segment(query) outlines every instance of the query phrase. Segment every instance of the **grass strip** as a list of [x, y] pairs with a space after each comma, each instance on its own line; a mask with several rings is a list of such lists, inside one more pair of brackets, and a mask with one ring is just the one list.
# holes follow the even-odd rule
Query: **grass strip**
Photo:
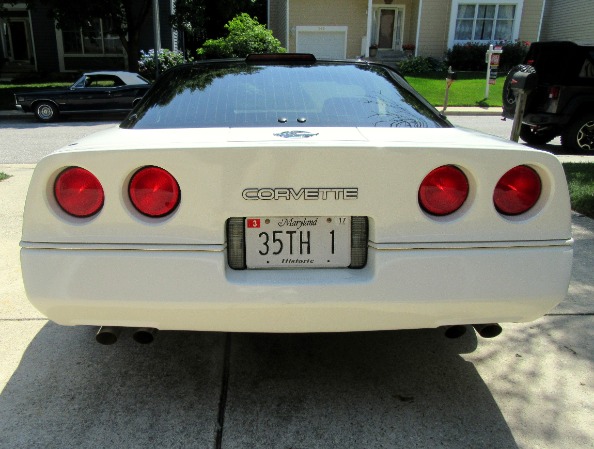
[[[495, 85], [491, 85], [489, 91], [489, 97], [485, 98], [486, 79], [484, 74], [472, 72], [470, 73], [459, 73], [457, 80], [452, 83], [449, 93], [448, 106], [456, 107], [460, 106], [477, 107], [501, 107], [504, 78], [500, 76]], [[445, 75], [439, 74], [434, 75], [412, 76], [406, 76], [407, 80], [412, 86], [416, 90], [434, 106], [443, 106], [444, 102], [446, 87]]]
[[590, 163], [566, 163], [563, 164], [568, 184], [572, 210], [594, 219], [594, 164]]

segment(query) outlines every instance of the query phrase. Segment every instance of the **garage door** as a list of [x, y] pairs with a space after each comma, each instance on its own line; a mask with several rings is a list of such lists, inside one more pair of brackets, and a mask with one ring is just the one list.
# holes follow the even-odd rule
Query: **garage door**
[[296, 27], [296, 51], [300, 53], [311, 53], [320, 58], [341, 59], [346, 57], [346, 49], [347, 27], [327, 26], [329, 27], [302, 27]]

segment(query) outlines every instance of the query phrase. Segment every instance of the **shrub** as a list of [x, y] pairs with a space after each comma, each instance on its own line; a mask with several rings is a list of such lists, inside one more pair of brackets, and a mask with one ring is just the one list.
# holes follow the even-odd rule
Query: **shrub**
[[484, 44], [472, 42], [469, 42], [465, 44], [457, 44], [447, 51], [446, 56], [447, 65], [452, 67], [456, 71], [486, 71], [485, 55], [488, 48], [488, 44]]
[[501, 56], [500, 65], [499, 70], [507, 72], [514, 66], [523, 63], [526, 55], [529, 49], [530, 43], [521, 41], [515, 42], [510, 42], [503, 45], [503, 52]]
[[[184, 57], [181, 51], [172, 51], [168, 49], [162, 49], [158, 51], [159, 71], [161, 73], [177, 65], [187, 62]], [[143, 76], [150, 79], [155, 79], [154, 49], [152, 49], [147, 52], [141, 51], [141, 56], [139, 62], [139, 73]]]
[[409, 58], [398, 63], [398, 70], [404, 75], [414, 75], [423, 74], [431, 72], [441, 72], [445, 70], [444, 64], [436, 59], [431, 57], [416, 56], [416, 57]]
[[267, 29], [257, 21], [257, 18], [251, 18], [247, 13], [242, 13], [228, 22], [225, 26], [229, 34], [225, 37], [217, 39], [209, 39], [204, 44], [197, 52], [199, 57], [211, 59], [212, 58], [243, 58], [252, 53], [278, 53], [287, 51], [281, 45], [279, 40], [272, 35], [272, 31]]
[[[485, 56], [490, 44], [471, 42], [465, 44], [457, 44], [447, 51], [446, 56], [447, 65], [458, 71], [486, 71], [487, 67], [485, 60]], [[529, 42], [513, 42], [499, 43], [502, 47], [503, 52], [501, 56], [499, 71], [506, 71], [515, 65], [522, 63], [525, 56], [528, 50]]]

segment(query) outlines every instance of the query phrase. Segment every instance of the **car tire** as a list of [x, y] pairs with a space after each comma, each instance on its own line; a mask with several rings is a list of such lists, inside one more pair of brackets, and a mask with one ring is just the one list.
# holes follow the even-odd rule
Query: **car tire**
[[43, 102], [36, 103], [34, 107], [34, 113], [36, 117], [39, 121], [46, 122], [50, 122], [56, 120], [59, 114], [59, 110], [53, 103], [45, 101], [41, 101]]
[[502, 94], [502, 100], [504, 116], [512, 119], [515, 113], [516, 103], [516, 97], [514, 92], [511, 88], [511, 82], [514, 74], [518, 72], [529, 73], [537, 73], [534, 67], [530, 65], [517, 65], [511, 68], [504, 82]]
[[546, 127], [541, 129], [535, 128], [525, 124], [522, 124], [520, 130], [520, 137], [522, 140], [530, 145], [544, 145], [548, 143], [556, 137], [559, 133], [557, 129], [549, 127]]
[[594, 114], [587, 114], [570, 122], [566, 130], [562, 135], [561, 140], [562, 145], [566, 150], [582, 153], [590, 153], [594, 154]]

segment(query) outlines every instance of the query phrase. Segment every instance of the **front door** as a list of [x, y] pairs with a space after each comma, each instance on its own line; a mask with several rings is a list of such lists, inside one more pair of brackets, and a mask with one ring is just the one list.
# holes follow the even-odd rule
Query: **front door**
[[402, 45], [402, 34], [403, 12], [402, 8], [394, 7], [392, 8], [378, 8], [376, 15], [377, 43], [379, 48], [382, 49], [400, 50]]

